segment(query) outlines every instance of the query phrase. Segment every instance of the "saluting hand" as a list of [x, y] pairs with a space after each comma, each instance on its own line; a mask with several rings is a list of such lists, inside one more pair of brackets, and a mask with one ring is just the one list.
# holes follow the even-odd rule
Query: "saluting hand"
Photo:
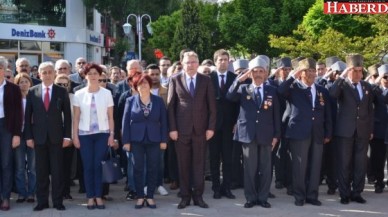
[[345, 78], [346, 78], [349, 72], [349, 71], [353, 69], [353, 67], [348, 67], [341, 73], [340, 77], [344, 79]]
[[290, 72], [290, 75], [294, 77], [295, 79], [299, 79], [303, 70], [304, 70], [306, 69], [298, 68], [297, 69]]
[[245, 69], [247, 70], [245, 70], [241, 72], [241, 76], [238, 77], [238, 80], [240, 83], [243, 82], [250, 77], [251, 73], [251, 70]]

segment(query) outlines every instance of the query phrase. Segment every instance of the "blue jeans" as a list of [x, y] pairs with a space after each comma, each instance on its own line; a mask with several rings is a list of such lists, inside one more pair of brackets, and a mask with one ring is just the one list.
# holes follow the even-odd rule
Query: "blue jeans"
[[127, 173], [128, 187], [129, 191], [136, 191], [134, 179], [134, 173], [133, 169], [134, 163], [134, 158], [132, 152], [126, 152], [127, 159]]
[[132, 143], [131, 147], [134, 158], [134, 177], [137, 195], [138, 198], [144, 198], [144, 175], [145, 171], [144, 168], [146, 163], [147, 196], [146, 194], [147, 198], [153, 198], [155, 189], [158, 181], [158, 169], [160, 161], [160, 143]]
[[79, 135], [80, 145], [80, 151], [83, 165], [84, 173], [84, 179], [86, 194], [87, 198], [101, 198], [102, 196], [103, 185], [102, 182], [102, 170], [101, 161], [107, 158], [108, 148], [108, 141], [109, 133], [96, 133], [98, 134], [84, 135]]
[[[35, 150], [29, 147], [27, 147], [25, 139], [21, 139], [20, 147], [19, 145], [15, 150], [14, 148], [15, 166], [15, 177], [16, 189], [18, 193], [20, 198], [34, 197], [35, 192], [36, 188], [36, 180], [35, 157]], [[27, 187], [26, 184], [26, 177], [27, 179]], [[26, 164], [27, 161], [27, 166]]]
[[12, 136], [10, 132], [5, 128], [5, 122], [4, 118], [1, 118], [0, 121], [0, 187], [1, 199], [5, 200], [9, 200], [10, 198], [11, 191], [13, 182], [13, 175], [12, 142]]

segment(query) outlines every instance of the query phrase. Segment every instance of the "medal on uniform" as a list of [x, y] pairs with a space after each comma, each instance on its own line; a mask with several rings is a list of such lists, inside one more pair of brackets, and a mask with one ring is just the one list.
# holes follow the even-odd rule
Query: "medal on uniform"
[[319, 99], [321, 107], [322, 106], [324, 106], [324, 99], [322, 93], [317, 94], [319, 95]]
[[268, 102], [266, 101], [264, 101], [264, 108], [265, 110], [268, 109]]

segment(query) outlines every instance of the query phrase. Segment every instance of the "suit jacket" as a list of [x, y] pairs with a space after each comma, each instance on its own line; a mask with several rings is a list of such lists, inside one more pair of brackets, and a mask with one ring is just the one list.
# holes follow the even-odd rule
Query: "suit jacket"
[[68, 92], [63, 88], [53, 84], [51, 98], [48, 111], [46, 111], [42, 98], [42, 84], [32, 87], [29, 91], [27, 97], [25, 116], [25, 130], [26, 140], [30, 139], [34, 139], [36, 144], [44, 144], [48, 141], [52, 144], [62, 144], [63, 138], [71, 138], [71, 107]]
[[303, 84], [291, 77], [279, 86], [278, 90], [279, 94], [286, 98], [289, 103], [290, 109], [289, 119], [285, 134], [286, 138], [297, 139], [302, 140], [311, 137], [318, 141], [324, 141], [324, 138], [332, 138], [332, 120], [330, 102], [328, 91], [323, 87], [315, 84], [316, 90], [316, 95], [313, 109], [312, 103], [309, 97], [311, 93]]
[[6, 128], [12, 135], [13, 136], [21, 136], [22, 132], [23, 114], [22, 100], [22, 96], [20, 88], [16, 85], [7, 81], [5, 81], [6, 83], [4, 87], [3, 103], [4, 103], [5, 124]]
[[273, 138], [280, 138], [281, 134], [281, 122], [279, 109], [280, 109], [276, 88], [269, 85], [263, 85], [263, 100], [260, 107], [257, 105], [256, 98], [254, 94], [254, 88], [252, 84], [241, 84], [236, 80], [230, 88], [227, 94], [227, 98], [233, 101], [240, 101], [240, 110], [237, 122], [237, 129], [233, 139], [245, 143], [250, 143], [255, 140], [257, 144], [264, 145], [271, 145]]
[[386, 100], [386, 99], [388, 95], [388, 89], [383, 90], [380, 86], [372, 85], [374, 97], [374, 128], [373, 137], [376, 138], [381, 139], [385, 139], [385, 134], [387, 129], [388, 115], [388, 106]]
[[227, 77], [225, 81], [225, 88], [223, 92], [221, 89], [219, 83], [219, 78], [217, 72], [213, 71], [210, 75], [214, 88], [214, 93], [216, 100], [217, 115], [216, 124], [216, 130], [232, 128], [236, 122], [238, 113], [238, 103], [232, 101], [226, 98], [226, 95], [230, 87], [233, 83], [236, 77], [234, 73], [227, 71]]
[[186, 84], [185, 73], [181, 73], [171, 78], [168, 90], [168, 98], [167, 102], [170, 131], [178, 131], [179, 134], [190, 135], [194, 132], [198, 135], [205, 135], [206, 130], [215, 130], [216, 120], [216, 108], [214, 92], [210, 77], [199, 73], [197, 73], [194, 98], [191, 96]]
[[374, 115], [373, 102], [373, 96], [372, 89], [370, 84], [364, 81], [360, 81], [361, 83], [363, 93], [363, 97], [360, 103], [358, 105], [357, 98], [358, 97], [355, 92], [353, 84], [348, 79], [338, 78], [334, 83], [329, 90], [331, 96], [337, 99], [338, 106], [335, 129], [334, 133], [336, 136], [345, 137], [349, 138], [354, 136], [355, 132], [357, 132], [357, 137], [365, 139], [369, 139], [373, 131], [373, 119]]
[[151, 94], [151, 98], [152, 106], [150, 114], [145, 118], [141, 105], [140, 96], [138, 95], [133, 96], [127, 99], [124, 112], [122, 125], [123, 127], [123, 132], [122, 143], [125, 144], [133, 142], [142, 142], [147, 137], [149, 141], [158, 143], [163, 142], [167, 142], [167, 113], [165, 105], [163, 101], [160, 97]]

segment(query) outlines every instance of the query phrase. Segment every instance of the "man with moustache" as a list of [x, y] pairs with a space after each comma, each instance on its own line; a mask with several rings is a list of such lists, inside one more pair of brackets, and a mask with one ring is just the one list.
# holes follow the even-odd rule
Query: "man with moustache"
[[[268, 64], [264, 59], [257, 57], [249, 62], [249, 70], [237, 78], [231, 86], [227, 95], [228, 99], [240, 102], [240, 112], [237, 121], [237, 126], [234, 139], [242, 143], [244, 168], [244, 193], [247, 201], [244, 205], [245, 208], [250, 208], [255, 205], [259, 205], [265, 208], [270, 208], [271, 206], [267, 201], [271, 183], [271, 170], [272, 166], [271, 159], [271, 154], [272, 150], [280, 138], [280, 120], [279, 105], [276, 88], [270, 85], [263, 83], [267, 80], [268, 74]], [[252, 83], [244, 84], [250, 76]]]
[[279, 86], [278, 90], [279, 94], [286, 98], [290, 107], [289, 119], [285, 135], [289, 140], [290, 149], [292, 158], [292, 174], [293, 194], [296, 206], [303, 206], [305, 202], [319, 207], [321, 203], [318, 199], [318, 195], [322, 154], [324, 144], [330, 141], [332, 132], [332, 122], [330, 102], [328, 92], [324, 87], [314, 84], [316, 76], [316, 62], [311, 58], [306, 58], [298, 62], [298, 68], [292, 72], [289, 78]]
[[369, 141], [373, 136], [373, 121], [374, 113], [372, 88], [370, 84], [362, 80], [363, 74], [363, 57], [359, 54], [349, 54], [346, 58], [347, 67], [333, 84], [329, 91], [331, 96], [337, 99], [338, 108], [334, 133], [336, 137], [338, 166], [339, 171], [338, 176], [339, 190], [342, 204], [348, 204], [350, 200], [363, 204], [367, 201], [361, 196], [365, 183], [365, 178], [367, 167], [367, 154]]
[[75, 69], [76, 69], [76, 73], [69, 75], [70, 80], [76, 83], [81, 84], [85, 83], [86, 82], [85, 77], [83, 70], [84, 65], [87, 63], [85, 58], [81, 57], [79, 57], [78, 59], [77, 57], [75, 64], [76, 64]]
[[[29, 60], [26, 58], [18, 58], [16, 61], [16, 72], [19, 73], [25, 73], [30, 76], [31, 69], [31, 65]], [[33, 81], [33, 85], [36, 85], [41, 83], [41, 80], [37, 79], [33, 77], [31, 77], [32, 81]]]
[[54, 84], [55, 73], [54, 66], [51, 62], [42, 62], [39, 67], [39, 73], [42, 83], [31, 88], [28, 93], [27, 98], [25, 114], [25, 134], [27, 146], [35, 149], [36, 161], [36, 165], [37, 185], [36, 192], [38, 204], [33, 211], [40, 211], [49, 207], [49, 197], [50, 173], [51, 175], [52, 195], [53, 207], [59, 210], [65, 210], [63, 203], [63, 148], [69, 147], [71, 143], [72, 128], [71, 127], [71, 112], [69, 96], [67, 90]]
[[[210, 76], [214, 87], [214, 94], [216, 98], [217, 114], [216, 129], [214, 137], [210, 140], [209, 144], [210, 170], [211, 169], [213, 197], [215, 199], [219, 199], [223, 196], [230, 199], [235, 199], [235, 197], [230, 190], [231, 186], [232, 169], [233, 129], [238, 113], [238, 104], [226, 98], [226, 94], [236, 77], [236, 75], [228, 70], [229, 58], [229, 53], [223, 49], [219, 49], [214, 54], [214, 60], [216, 67], [215, 71], [211, 72]], [[220, 178], [221, 175], [220, 168], [222, 164], [222, 184]]]
[[176, 141], [176, 149], [178, 160], [181, 201], [178, 205], [178, 209], [182, 209], [190, 204], [191, 197], [193, 198], [194, 204], [202, 208], [208, 208], [202, 197], [204, 190], [204, 174], [206, 150], [206, 141], [213, 137], [216, 123], [216, 103], [213, 87], [210, 77], [197, 72], [199, 61], [197, 54], [192, 51], [183, 53], [182, 65], [183, 63], [183, 72], [171, 78], [168, 90], [168, 114], [171, 140]]

